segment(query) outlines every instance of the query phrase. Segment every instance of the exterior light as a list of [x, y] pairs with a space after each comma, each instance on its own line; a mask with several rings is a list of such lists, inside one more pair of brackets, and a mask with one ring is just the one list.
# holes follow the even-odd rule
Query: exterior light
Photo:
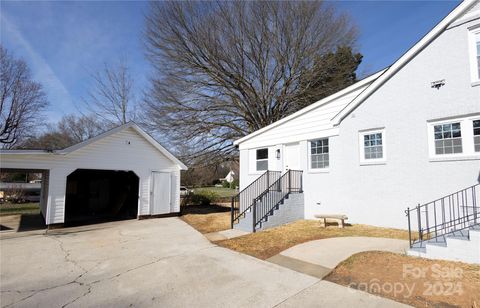
[[276, 152], [276, 158], [279, 159], [280, 159], [280, 149], [277, 149]]

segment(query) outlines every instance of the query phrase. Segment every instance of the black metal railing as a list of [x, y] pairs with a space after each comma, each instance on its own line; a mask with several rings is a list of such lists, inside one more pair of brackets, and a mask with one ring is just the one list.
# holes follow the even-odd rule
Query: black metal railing
[[431, 202], [421, 205], [420, 204], [414, 208], [407, 208], [406, 213], [408, 224], [410, 248], [417, 244], [421, 245], [425, 241], [435, 239], [447, 234], [460, 230], [465, 229], [480, 223], [479, 195], [478, 191], [479, 183]]
[[261, 194], [255, 199], [252, 205], [252, 231], [255, 232], [257, 227], [267, 216], [272, 215], [276, 207], [286, 198], [292, 193], [299, 193], [303, 192], [302, 173], [304, 172], [297, 170], [289, 170], [278, 179], [278, 180], [273, 183]]
[[272, 183], [276, 182], [281, 175], [281, 171], [270, 171], [268, 170], [260, 176], [253, 182], [250, 184], [238, 194], [232, 197], [231, 204], [231, 226], [233, 229], [233, 224], [239, 221], [240, 218], [245, 216], [246, 211], [250, 209], [255, 199], [266, 190], [269, 188]]

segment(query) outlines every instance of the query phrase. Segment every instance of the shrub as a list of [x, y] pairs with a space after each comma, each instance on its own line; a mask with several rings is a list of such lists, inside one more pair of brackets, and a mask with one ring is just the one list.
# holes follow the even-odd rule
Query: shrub
[[220, 197], [215, 192], [208, 190], [204, 190], [197, 192], [193, 192], [186, 196], [187, 199], [185, 203], [189, 205], [209, 205], [217, 200]]
[[239, 187], [239, 181], [240, 180], [236, 179], [231, 183], [230, 184], [230, 188], [233, 189], [237, 189], [235, 188]]
[[230, 183], [226, 181], [223, 181], [222, 183], [222, 187], [225, 188], [230, 188]]

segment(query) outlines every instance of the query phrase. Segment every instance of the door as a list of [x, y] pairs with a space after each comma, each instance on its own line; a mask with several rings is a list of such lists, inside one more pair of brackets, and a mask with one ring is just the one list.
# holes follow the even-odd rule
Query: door
[[287, 144], [285, 145], [284, 154], [284, 171], [289, 170], [300, 170], [300, 144], [298, 143], [290, 143], [292, 144]]
[[171, 205], [171, 178], [170, 173], [166, 172], [152, 172], [152, 180], [153, 182], [151, 194], [152, 210], [152, 215], [170, 213]]

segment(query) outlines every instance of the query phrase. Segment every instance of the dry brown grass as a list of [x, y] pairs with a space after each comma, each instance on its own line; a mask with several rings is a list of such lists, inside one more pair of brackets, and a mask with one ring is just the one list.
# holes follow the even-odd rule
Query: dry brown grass
[[[325, 279], [343, 285], [352, 287], [401, 302], [418, 307], [480, 307], [480, 266], [456, 262], [424, 259], [386, 252], [362, 252], [352, 256], [338, 265]], [[412, 275], [411, 269], [415, 269], [419, 274], [422, 270], [423, 275]]]
[[401, 239], [408, 240], [408, 231], [402, 230], [376, 227], [364, 225], [348, 225], [342, 229], [337, 227], [337, 225], [330, 225], [326, 228], [323, 228], [319, 221], [307, 220], [302, 220], [275, 228], [231, 239], [216, 242], [218, 245], [243, 253], [262, 259], [266, 259], [271, 257], [290, 247], [309, 241], [314, 240], [334, 237], [357, 236], [379, 237]]
[[182, 214], [181, 219], [193, 227], [197, 230], [202, 233], [208, 233], [215, 232], [223, 230], [230, 229], [230, 208], [222, 206], [216, 205], [203, 205], [195, 206], [186, 206], [182, 208]]

